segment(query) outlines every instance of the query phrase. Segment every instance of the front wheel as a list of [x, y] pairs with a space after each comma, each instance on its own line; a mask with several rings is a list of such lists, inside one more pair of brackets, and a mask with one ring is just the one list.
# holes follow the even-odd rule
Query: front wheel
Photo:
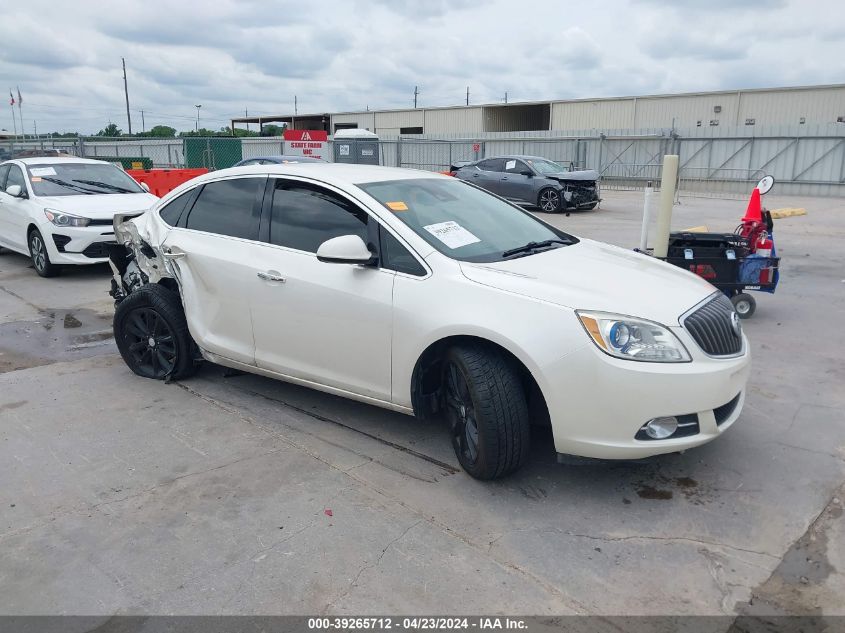
[[195, 344], [191, 338], [178, 294], [158, 284], [148, 284], [125, 298], [116, 308], [113, 325], [116, 344], [127, 366], [135, 373], [143, 377], [160, 380], [185, 378], [195, 373], [197, 367], [195, 363]]
[[730, 298], [738, 315], [742, 319], [748, 319], [753, 315], [756, 309], [756, 300], [750, 294], [744, 293], [740, 293]]
[[28, 240], [30, 254], [34, 268], [38, 275], [45, 278], [52, 277], [59, 275], [61, 271], [60, 267], [51, 263], [45, 242], [41, 232], [37, 229], [33, 228], [29, 235]]
[[444, 359], [442, 383], [447, 419], [450, 425], [453, 446], [461, 466], [473, 477], [486, 480], [501, 477], [518, 469], [527, 459], [530, 443], [530, 427], [527, 400], [519, 375], [500, 352], [480, 346], [459, 346], [449, 349]]
[[559, 192], [552, 188], [548, 188], [541, 191], [538, 198], [538, 207], [543, 211], [549, 213], [555, 213], [559, 211], [561, 207], [561, 197]]

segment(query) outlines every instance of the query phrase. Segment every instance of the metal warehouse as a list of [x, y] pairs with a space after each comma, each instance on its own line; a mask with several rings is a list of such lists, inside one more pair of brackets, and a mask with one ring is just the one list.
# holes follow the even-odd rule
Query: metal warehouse
[[364, 111], [234, 118], [231, 125], [282, 123], [296, 129], [322, 129], [332, 134], [339, 129], [360, 128], [372, 131], [383, 137], [417, 134], [442, 134], [555, 130], [626, 129], [759, 126], [845, 123], [845, 84], [672, 94], [458, 106]]

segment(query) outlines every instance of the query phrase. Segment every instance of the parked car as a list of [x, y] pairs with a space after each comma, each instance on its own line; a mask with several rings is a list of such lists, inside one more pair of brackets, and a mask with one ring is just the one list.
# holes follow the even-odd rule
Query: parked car
[[517, 470], [528, 456], [531, 422], [551, 424], [556, 452], [599, 458], [637, 458], [687, 449], [717, 438], [737, 420], [743, 404], [750, 363], [748, 345], [730, 301], [700, 277], [651, 257], [564, 233], [517, 206], [468, 183], [434, 173], [384, 167], [335, 164], [297, 164], [220, 170], [186, 183], [139, 217], [115, 216], [118, 246], [112, 247], [115, 340], [126, 364], [138, 375], [159, 380], [189, 377], [203, 359], [424, 418], [445, 417], [459, 463], [472, 475], [486, 480]]
[[0, 246], [31, 257], [36, 273], [45, 278], [59, 274], [63, 265], [101, 263], [107, 261], [106, 244], [114, 241], [113, 218], [116, 212], [139, 212], [148, 208], [159, 199], [149, 193], [117, 166], [107, 162], [76, 158], [40, 157], [10, 160], [0, 164]]
[[322, 159], [318, 158], [293, 155], [276, 155], [272, 156], [256, 157], [242, 160], [234, 165], [236, 167], [240, 166], [253, 165], [283, 164], [298, 163], [327, 162]]
[[557, 163], [541, 157], [531, 156], [511, 155], [488, 158], [461, 166], [453, 173], [457, 178], [469, 181], [493, 193], [519, 204], [536, 206], [543, 211], [553, 213], [567, 210], [594, 209], [600, 201], [599, 174], [593, 170], [572, 171]]

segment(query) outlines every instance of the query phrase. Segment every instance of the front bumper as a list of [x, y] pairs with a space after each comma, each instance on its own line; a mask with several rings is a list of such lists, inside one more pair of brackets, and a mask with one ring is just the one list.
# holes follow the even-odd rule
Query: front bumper
[[86, 227], [59, 227], [45, 221], [40, 227], [52, 264], [75, 264], [80, 265], [101, 263], [108, 261], [108, 255], [103, 245], [115, 242], [114, 228], [109, 224], [93, 225]]
[[[739, 418], [745, 398], [745, 389], [750, 369], [748, 343], [744, 340], [744, 354], [734, 358], [708, 358], [682, 328], [671, 328], [691, 353], [693, 360], [687, 363], [654, 363], [625, 360], [610, 357], [590, 343], [544, 370], [547, 385], [544, 390], [553, 427], [555, 448], [558, 453], [605, 459], [637, 459], [654, 455], [680, 451], [707, 443], [724, 433]], [[650, 419], [664, 416], [686, 416], [685, 420], [696, 419], [699, 432], [683, 437], [672, 437], [662, 440], [634, 439], [638, 432]]]

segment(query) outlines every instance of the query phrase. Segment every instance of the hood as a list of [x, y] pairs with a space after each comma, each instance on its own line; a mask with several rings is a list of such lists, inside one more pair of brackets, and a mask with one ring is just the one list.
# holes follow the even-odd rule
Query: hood
[[507, 261], [484, 264], [460, 262], [463, 274], [472, 281], [503, 290], [576, 309], [610, 312], [647, 319], [669, 326], [677, 326], [681, 315], [714, 292], [715, 288], [700, 277], [652, 257], [599, 242], [583, 239], [579, 243]]
[[159, 198], [149, 193], [133, 193], [127, 194], [115, 193], [117, 194], [91, 195], [52, 196], [37, 197], [32, 200], [45, 207], [91, 219], [112, 219], [115, 213], [124, 212], [136, 212], [148, 210]]
[[596, 181], [600, 178], [598, 172], [594, 170], [579, 170], [577, 171], [570, 171], [547, 174], [543, 174], [544, 177], [560, 180], [573, 181]]

